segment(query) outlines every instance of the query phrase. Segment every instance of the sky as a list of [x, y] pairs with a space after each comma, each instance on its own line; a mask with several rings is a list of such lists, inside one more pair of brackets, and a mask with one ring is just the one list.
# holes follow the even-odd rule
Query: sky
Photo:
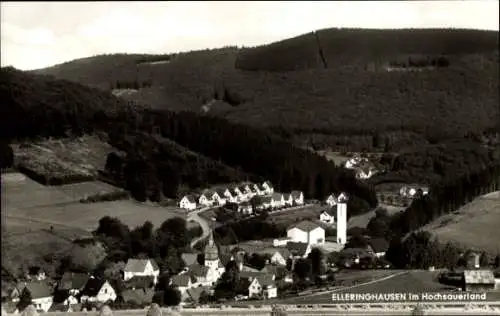
[[256, 46], [314, 31], [318, 29], [334, 27], [385, 28], [466, 28], [499, 30], [499, 0], [454, 0], [450, 1], [292, 1], [234, 1], [230, 2], [214, 1], [192, 2], [187, 1], [133, 2], [1, 2], [1, 66], [10, 65], [23, 70], [37, 69], [76, 59], [100, 54], [121, 53], [170, 53], [226, 46]]

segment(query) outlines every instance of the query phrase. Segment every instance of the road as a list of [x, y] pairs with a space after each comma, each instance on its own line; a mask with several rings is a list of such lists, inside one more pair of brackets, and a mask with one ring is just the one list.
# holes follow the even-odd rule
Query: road
[[193, 239], [190, 244], [191, 248], [194, 248], [195, 244], [207, 237], [208, 237], [211, 231], [211, 224], [206, 220], [200, 216], [199, 217], [199, 213], [209, 210], [212, 207], [206, 207], [204, 208], [198, 209], [193, 211], [189, 213], [187, 217], [187, 221], [193, 221], [197, 222], [200, 226], [202, 230], [202, 235], [198, 237]]

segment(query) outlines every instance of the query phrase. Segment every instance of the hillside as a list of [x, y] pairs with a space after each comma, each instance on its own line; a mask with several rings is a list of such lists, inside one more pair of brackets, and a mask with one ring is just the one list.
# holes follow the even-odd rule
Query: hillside
[[[260, 47], [240, 49], [232, 47], [183, 53], [163, 63], [140, 63], [138, 55], [118, 55], [98, 56], [36, 71], [61, 78], [105, 88], [137, 88], [138, 92], [126, 97], [157, 109], [204, 111], [208, 114], [226, 118], [232, 121], [260, 127], [269, 127], [299, 144], [325, 148], [373, 149], [372, 134], [379, 133], [383, 143], [394, 147], [411, 145], [451, 136], [457, 137], [469, 132], [479, 133], [499, 123], [498, 92], [498, 32], [466, 30], [382, 30], [326, 29]], [[216, 100], [221, 101], [207, 110], [204, 106]]]
[[130, 104], [108, 92], [84, 86], [80, 84], [52, 77], [23, 72], [10, 68], [2, 68], [0, 79], [0, 92], [5, 98], [2, 120], [2, 135], [9, 141], [28, 140], [43, 137], [67, 137], [98, 132], [107, 134], [109, 144], [125, 153], [110, 153], [106, 161], [106, 173], [122, 184], [139, 200], [157, 200], [162, 194], [168, 197], [176, 197], [184, 185], [195, 188], [219, 182], [232, 182], [238, 180], [268, 180], [275, 184], [276, 189], [286, 192], [296, 189], [303, 190], [306, 196], [321, 199], [331, 192], [346, 191], [352, 196], [364, 200], [372, 207], [376, 205], [376, 196], [372, 188], [355, 180], [353, 173], [336, 167], [323, 157], [306, 150], [295, 147], [288, 142], [266, 131], [230, 122], [225, 119], [201, 115], [184, 111], [178, 112], [153, 110]]

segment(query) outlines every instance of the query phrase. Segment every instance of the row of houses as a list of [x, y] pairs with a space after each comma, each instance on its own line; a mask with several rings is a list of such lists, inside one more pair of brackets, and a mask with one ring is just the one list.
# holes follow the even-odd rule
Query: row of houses
[[[6, 293], [4, 298], [8, 303], [5, 309], [10, 312], [16, 312], [16, 305], [20, 299], [23, 291], [28, 291], [31, 296], [33, 307], [40, 312], [46, 312], [50, 311], [61, 312], [80, 311], [83, 306], [90, 305], [94, 306], [105, 303], [113, 302], [117, 299], [118, 295], [116, 290], [110, 281], [105, 278], [100, 278], [84, 273], [67, 272], [63, 274], [60, 280], [56, 282], [47, 278], [43, 271], [37, 271], [26, 280], [18, 283]], [[123, 283], [124, 289], [121, 294], [125, 301], [138, 297], [142, 297], [142, 301], [150, 302], [154, 294], [154, 287], [158, 281], [160, 270], [156, 262], [151, 259], [129, 259], [123, 270]]]
[[190, 194], [183, 197], [179, 202], [179, 207], [189, 210], [194, 210], [199, 206], [203, 207], [216, 206], [221, 206], [229, 202], [232, 203], [240, 203], [248, 200], [255, 196], [266, 196], [274, 193], [274, 189], [272, 185], [269, 181], [265, 181], [261, 185], [252, 183], [246, 183], [225, 188], [207, 189], [203, 191], [200, 195]]

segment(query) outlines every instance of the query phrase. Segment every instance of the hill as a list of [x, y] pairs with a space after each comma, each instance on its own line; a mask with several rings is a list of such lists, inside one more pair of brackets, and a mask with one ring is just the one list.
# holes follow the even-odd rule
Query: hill
[[450, 242], [467, 249], [473, 249], [493, 254], [500, 253], [500, 244], [497, 242], [500, 238], [500, 232], [498, 231], [496, 223], [500, 222], [500, 192], [496, 191], [479, 197], [470, 202], [451, 214], [440, 217], [436, 220], [424, 226], [422, 230], [427, 231], [438, 238], [442, 242]]
[[[498, 95], [498, 32], [467, 30], [390, 30], [326, 29], [259, 47], [239, 49], [234, 47], [181, 53], [163, 63], [140, 63], [138, 55], [120, 55], [98, 56], [36, 71], [85, 84], [90, 84], [107, 89], [136, 87], [138, 92], [126, 97], [158, 109], [203, 111], [207, 114], [226, 118], [232, 121], [260, 127], [267, 127], [301, 145], [313, 145], [318, 148], [349, 148], [353, 150], [381, 150], [381, 145], [372, 143], [372, 134], [379, 134], [383, 144], [395, 147], [404, 139], [404, 146], [419, 144], [437, 138], [458, 137], [470, 132], [478, 133], [499, 123]], [[218, 105], [206, 111], [205, 105], [219, 100]]]
[[336, 167], [324, 158], [309, 151], [295, 147], [288, 142], [263, 130], [230, 122], [224, 119], [184, 111], [178, 112], [154, 110], [131, 104], [104, 91], [48, 76], [23, 72], [10, 68], [2, 68], [0, 80], [0, 90], [6, 101], [2, 109], [6, 111], [1, 124], [4, 138], [8, 141], [32, 139], [42, 137], [65, 137], [69, 134], [79, 136], [85, 133], [102, 132], [106, 134], [110, 145], [124, 152], [108, 154], [106, 165], [107, 175], [128, 189], [139, 200], [158, 200], [162, 194], [175, 198], [184, 184], [192, 189], [220, 182], [231, 182], [237, 180], [270, 180], [279, 191], [288, 192], [294, 189], [303, 190], [306, 196], [321, 199], [331, 192], [346, 191], [352, 196], [364, 200], [372, 207], [377, 204], [374, 189], [355, 180], [353, 173]]

